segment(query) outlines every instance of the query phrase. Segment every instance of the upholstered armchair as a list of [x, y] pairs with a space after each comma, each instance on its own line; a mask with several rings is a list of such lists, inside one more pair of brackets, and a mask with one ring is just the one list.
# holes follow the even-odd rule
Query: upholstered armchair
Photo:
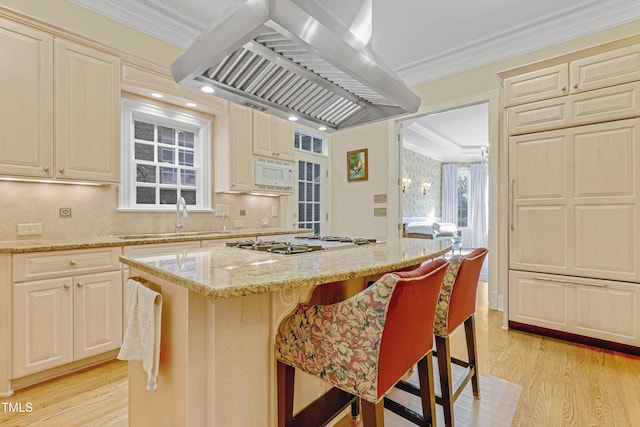
[[460, 231], [455, 224], [451, 223], [443, 222], [434, 222], [432, 228], [433, 226], [433, 233], [434, 239], [439, 240], [446, 240], [451, 241], [453, 245], [452, 250], [455, 251], [456, 249], [460, 251], [462, 249], [463, 239]]

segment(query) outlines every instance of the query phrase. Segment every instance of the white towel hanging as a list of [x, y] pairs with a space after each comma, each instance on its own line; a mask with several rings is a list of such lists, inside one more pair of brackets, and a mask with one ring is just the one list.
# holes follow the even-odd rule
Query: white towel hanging
[[117, 358], [121, 360], [141, 360], [144, 370], [148, 376], [147, 390], [154, 392], [157, 388], [157, 383], [159, 364], [161, 328], [162, 295], [148, 288], [138, 281], [130, 278], [125, 286], [127, 324], [122, 345]]

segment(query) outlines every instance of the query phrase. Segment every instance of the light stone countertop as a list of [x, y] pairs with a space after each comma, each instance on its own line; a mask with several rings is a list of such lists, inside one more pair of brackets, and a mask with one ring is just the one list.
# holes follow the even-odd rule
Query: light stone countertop
[[69, 239], [31, 239], [4, 241], [0, 241], [0, 253], [22, 253], [77, 249], [81, 249], [148, 244], [169, 243], [187, 241], [236, 239], [245, 237], [248, 239], [263, 236], [286, 234], [309, 234], [310, 230], [271, 228], [258, 229], [234, 230], [225, 232], [213, 231], [200, 231], [176, 233], [147, 233], [123, 235], [125, 238], [115, 235], [111, 236], [93, 237]]
[[388, 272], [416, 265], [450, 252], [450, 243], [445, 241], [408, 238], [397, 238], [382, 243], [293, 255], [285, 255], [221, 246], [197, 250], [168, 250], [166, 254], [146, 256], [142, 253], [135, 256], [121, 256], [119, 261], [145, 273], [171, 282], [214, 300], [230, 298], [335, 282]]

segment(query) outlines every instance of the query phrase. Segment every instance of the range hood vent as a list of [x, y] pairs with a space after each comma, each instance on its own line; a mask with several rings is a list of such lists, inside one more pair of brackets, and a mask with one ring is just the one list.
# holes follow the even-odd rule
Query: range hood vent
[[314, 127], [324, 126], [329, 130], [337, 130], [418, 111], [420, 99], [398, 78], [351, 32], [311, 0], [246, 0], [228, 10], [221, 19], [197, 38], [171, 66], [173, 77], [177, 82], [194, 87], [211, 86], [216, 89], [215, 95], [286, 118], [294, 115], [301, 123]]

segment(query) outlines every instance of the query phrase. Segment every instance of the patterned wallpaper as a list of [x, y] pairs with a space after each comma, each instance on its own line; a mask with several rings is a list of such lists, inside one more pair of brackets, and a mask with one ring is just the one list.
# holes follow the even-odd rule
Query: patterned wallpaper
[[[412, 182], [411, 187], [405, 193], [401, 193], [402, 197], [402, 213], [403, 217], [441, 217], [441, 197], [442, 163], [411, 150], [403, 148], [403, 173], [401, 178], [410, 178]], [[422, 182], [427, 182], [431, 184], [431, 188], [427, 194], [423, 196], [422, 189]]]

